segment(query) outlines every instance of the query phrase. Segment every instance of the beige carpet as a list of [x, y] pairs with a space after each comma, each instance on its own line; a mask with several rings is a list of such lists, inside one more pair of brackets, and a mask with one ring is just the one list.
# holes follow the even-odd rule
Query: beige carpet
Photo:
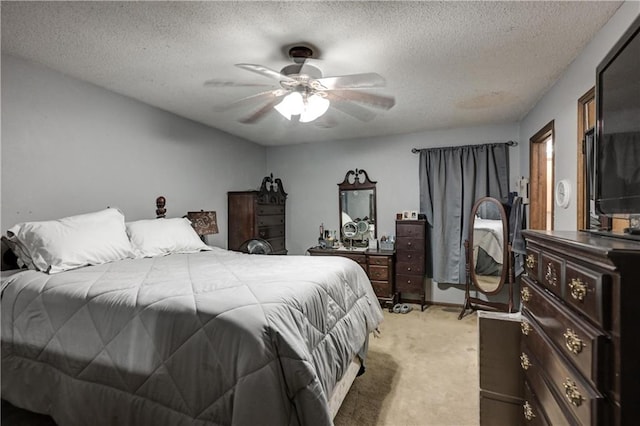
[[436, 306], [430, 306], [423, 312], [416, 308], [407, 314], [396, 314], [385, 311], [385, 322], [380, 326], [381, 338], [371, 338], [366, 373], [356, 379], [335, 419], [335, 426], [372, 426], [435, 425], [470, 426], [479, 424], [478, 351], [477, 313], [473, 312], [458, 322], [459, 309]]

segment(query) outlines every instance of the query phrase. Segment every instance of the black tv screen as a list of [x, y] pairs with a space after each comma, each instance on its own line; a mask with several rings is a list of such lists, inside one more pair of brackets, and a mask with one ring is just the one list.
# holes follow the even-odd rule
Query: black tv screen
[[631, 26], [598, 66], [596, 72], [596, 116], [597, 120], [596, 135], [596, 154], [595, 193], [596, 209], [602, 214], [611, 216], [622, 214], [640, 214], [640, 18], [637, 18]]

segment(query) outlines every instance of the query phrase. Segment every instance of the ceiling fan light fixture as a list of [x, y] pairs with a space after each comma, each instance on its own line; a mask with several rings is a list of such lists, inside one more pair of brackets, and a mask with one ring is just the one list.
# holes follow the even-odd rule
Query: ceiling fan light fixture
[[300, 122], [307, 123], [315, 120], [325, 114], [328, 109], [330, 105], [330, 101], [324, 97], [314, 94], [307, 98], [306, 107], [300, 117]]
[[328, 109], [330, 105], [329, 100], [317, 94], [313, 94], [305, 98], [301, 92], [295, 91], [286, 96], [282, 101], [273, 108], [289, 121], [292, 116], [300, 116], [299, 121], [305, 123], [313, 121], [322, 116]]
[[291, 120], [291, 117], [295, 115], [301, 115], [305, 107], [302, 95], [300, 92], [295, 91], [285, 96], [283, 100], [278, 104], [274, 108], [283, 116], [288, 120]]

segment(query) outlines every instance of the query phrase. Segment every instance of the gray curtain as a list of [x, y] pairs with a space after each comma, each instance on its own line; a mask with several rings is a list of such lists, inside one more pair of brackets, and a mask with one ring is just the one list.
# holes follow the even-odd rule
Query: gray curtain
[[424, 149], [420, 150], [420, 210], [425, 213], [428, 224], [430, 248], [428, 247], [432, 262], [431, 269], [433, 280], [443, 283], [464, 283], [466, 279], [465, 265], [464, 242], [468, 237], [469, 216], [474, 202], [481, 197], [491, 196], [505, 203], [508, 201], [509, 175], [508, 145], [504, 143], [455, 147]]

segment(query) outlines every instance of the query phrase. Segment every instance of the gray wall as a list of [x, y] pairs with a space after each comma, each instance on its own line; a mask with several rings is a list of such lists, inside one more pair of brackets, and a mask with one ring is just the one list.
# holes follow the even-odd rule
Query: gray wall
[[[518, 124], [514, 124], [426, 132], [399, 136], [276, 147], [271, 147], [267, 152], [267, 168], [283, 180], [284, 186], [289, 195], [287, 202], [287, 245], [291, 254], [304, 254], [307, 249], [317, 244], [320, 223], [324, 224], [325, 229], [338, 230], [339, 222], [338, 193], [337, 184], [343, 181], [347, 171], [358, 168], [366, 170], [371, 180], [377, 181], [377, 206], [378, 236], [395, 234], [395, 214], [404, 210], [419, 210], [419, 156], [411, 152], [412, 147], [421, 148], [518, 140]], [[432, 283], [428, 300], [450, 303], [461, 303], [464, 299], [463, 286], [456, 286], [449, 291], [449, 286]], [[511, 176], [511, 190], [515, 190], [515, 180], [519, 173], [519, 146], [510, 148]]]
[[576, 187], [577, 183], [577, 123], [578, 99], [595, 85], [595, 72], [597, 65], [640, 13], [640, 1], [626, 1], [608, 22], [589, 43], [550, 90], [536, 105], [521, 122], [519, 139], [522, 143], [520, 154], [520, 168], [526, 177], [529, 173], [529, 139], [550, 121], [554, 119], [555, 129], [555, 181], [566, 179], [571, 182], [573, 191], [568, 208], [555, 207], [554, 229], [563, 230], [575, 230], [577, 226]]
[[[426, 132], [400, 136], [265, 148], [13, 57], [2, 55], [2, 191], [1, 224], [3, 230], [20, 221], [49, 219], [114, 206], [121, 207], [129, 220], [153, 217], [155, 196], [167, 195], [169, 217], [176, 217], [191, 209], [213, 209], [217, 210], [221, 232], [208, 242], [221, 247], [226, 247], [226, 191], [231, 190], [257, 189], [262, 177], [271, 172], [282, 179], [289, 196], [287, 210], [287, 244], [291, 254], [301, 254], [316, 243], [320, 222], [328, 229], [338, 229], [338, 185], [349, 169], [362, 168], [377, 182], [378, 235], [395, 233], [395, 214], [403, 210], [419, 210], [418, 157], [410, 149], [512, 140], [519, 142], [519, 146], [511, 149], [511, 190], [515, 190], [516, 177], [528, 174], [528, 139], [553, 118], [556, 126], [556, 179], [568, 179], [576, 186], [577, 99], [595, 83], [595, 67], [640, 12], [640, 2], [626, 2], [576, 59], [561, 78], [520, 123]], [[462, 287], [433, 283], [428, 298], [437, 302], [463, 303]], [[576, 229], [576, 207], [573, 201], [567, 209], [556, 209], [555, 229]]]
[[102, 209], [108, 206], [119, 207], [129, 220], [155, 217], [155, 198], [159, 195], [167, 196], [167, 217], [180, 217], [190, 210], [208, 209], [217, 210], [220, 233], [207, 240], [211, 244], [226, 248], [227, 236], [227, 190], [257, 189], [265, 172], [266, 148], [213, 129], [15, 57], [2, 54], [2, 140], [1, 225], [3, 230], [23, 221], [52, 219]]

